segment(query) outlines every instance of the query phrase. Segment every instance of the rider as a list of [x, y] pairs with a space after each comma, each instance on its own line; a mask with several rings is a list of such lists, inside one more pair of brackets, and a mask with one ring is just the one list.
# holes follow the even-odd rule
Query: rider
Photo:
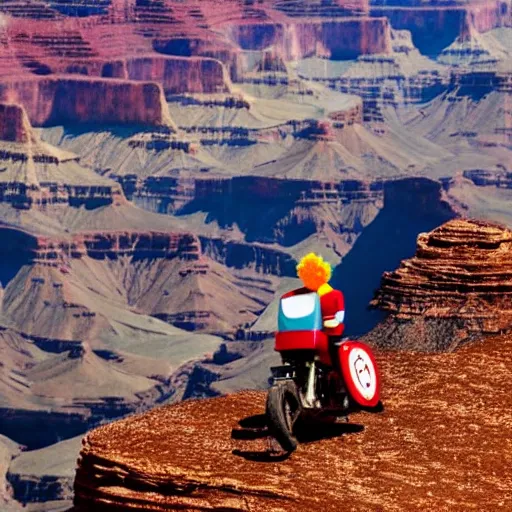
[[303, 257], [297, 266], [298, 275], [307, 289], [317, 292], [320, 298], [324, 332], [328, 335], [330, 352], [333, 365], [337, 368], [339, 364], [338, 349], [336, 343], [340, 341], [344, 328], [344, 319], [345, 311], [343, 295], [341, 291], [333, 289], [328, 283], [331, 277], [331, 268], [330, 264], [314, 253], [310, 253]]

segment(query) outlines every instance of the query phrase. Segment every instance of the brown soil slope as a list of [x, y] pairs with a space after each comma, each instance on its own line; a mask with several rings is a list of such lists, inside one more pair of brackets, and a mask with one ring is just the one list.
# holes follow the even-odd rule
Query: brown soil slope
[[512, 500], [512, 478], [508, 469], [512, 463], [512, 398], [505, 385], [512, 369], [512, 337], [502, 335], [449, 354], [425, 355], [410, 353], [381, 353], [378, 358], [383, 375], [384, 414], [378, 415], [363, 414], [351, 416], [352, 425], [341, 424], [318, 426], [292, 456], [285, 460], [272, 460], [263, 419], [265, 394], [249, 392], [203, 401], [189, 401], [101, 427], [89, 433], [85, 438], [75, 482], [75, 511], [92, 510], [228, 510], [232, 511], [363, 510], [407, 511], [416, 510], [505, 510]]

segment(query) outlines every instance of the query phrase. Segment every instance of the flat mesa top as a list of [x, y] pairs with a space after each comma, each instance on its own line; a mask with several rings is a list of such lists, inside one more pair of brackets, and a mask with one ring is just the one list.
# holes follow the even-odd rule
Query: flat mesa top
[[315, 426], [290, 458], [282, 460], [271, 454], [263, 417], [265, 397], [264, 392], [244, 392], [226, 397], [180, 403], [104, 426], [89, 433], [85, 438], [75, 484], [77, 511], [92, 506], [107, 510], [135, 501], [153, 510], [164, 510], [177, 505], [206, 510], [222, 507], [244, 510], [337, 510], [349, 501], [357, 511], [378, 507], [396, 510], [426, 509], [439, 510], [449, 505], [451, 510], [500, 506], [512, 487], [512, 480], [507, 469], [512, 462], [512, 398], [500, 383], [512, 370], [512, 337], [502, 335], [449, 354], [380, 353], [377, 360], [383, 375], [384, 413], [351, 415], [351, 424], [324, 424]]

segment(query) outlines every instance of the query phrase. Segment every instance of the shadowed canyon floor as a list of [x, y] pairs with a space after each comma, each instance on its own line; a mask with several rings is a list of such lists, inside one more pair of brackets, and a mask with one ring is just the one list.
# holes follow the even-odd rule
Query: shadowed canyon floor
[[382, 414], [359, 413], [351, 416], [351, 423], [319, 424], [303, 435], [302, 444], [289, 459], [270, 452], [263, 412], [265, 396], [262, 392], [244, 392], [227, 397], [198, 401], [188, 401], [104, 426], [89, 433], [84, 441], [75, 482], [75, 511], [96, 510], [231, 510], [236, 511], [341, 510], [506, 510], [512, 501], [512, 479], [508, 470], [512, 462], [512, 399], [505, 385], [512, 368], [512, 336], [497, 336], [464, 348], [455, 353], [434, 355], [390, 352], [377, 354], [383, 377], [383, 400], [386, 408]]

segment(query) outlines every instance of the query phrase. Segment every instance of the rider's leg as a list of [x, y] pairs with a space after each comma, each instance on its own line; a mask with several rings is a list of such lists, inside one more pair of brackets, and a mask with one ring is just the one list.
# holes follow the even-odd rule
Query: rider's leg
[[333, 367], [339, 374], [341, 370], [339, 362], [339, 348], [337, 345], [341, 340], [341, 336], [329, 336], [329, 352], [331, 359]]

